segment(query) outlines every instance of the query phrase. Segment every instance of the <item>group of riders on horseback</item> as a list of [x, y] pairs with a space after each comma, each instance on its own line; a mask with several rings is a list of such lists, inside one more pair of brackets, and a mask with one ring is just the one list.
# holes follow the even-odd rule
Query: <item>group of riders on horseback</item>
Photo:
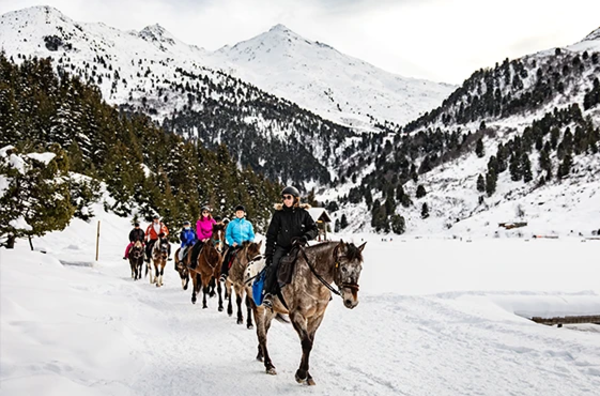
[[[300, 193], [294, 186], [288, 186], [281, 191], [282, 203], [276, 204], [274, 213], [266, 233], [266, 246], [265, 255], [267, 268], [263, 305], [268, 307], [272, 305], [273, 296], [279, 286], [277, 282], [277, 272], [281, 258], [288, 254], [294, 246], [305, 246], [309, 240], [315, 239], [318, 233], [317, 226], [307, 210], [309, 206], [300, 202]], [[190, 267], [194, 268], [202, 248], [211, 238], [215, 224], [222, 224], [226, 226], [225, 241], [228, 248], [222, 263], [220, 280], [224, 283], [228, 275], [229, 266], [233, 257], [244, 242], [254, 242], [255, 235], [252, 223], [245, 218], [246, 214], [244, 205], [239, 205], [234, 210], [235, 216], [232, 221], [218, 217], [213, 218], [210, 208], [206, 206], [202, 207], [200, 217], [197, 221], [195, 232], [192, 228], [189, 220], [184, 222], [180, 237], [179, 261], [183, 261], [187, 254], [191, 254]], [[169, 230], [160, 220], [159, 216], [154, 216], [153, 221], [147, 228], [145, 232], [141, 229], [139, 223], [135, 223], [134, 228], [129, 235], [129, 242], [123, 258], [127, 259], [131, 248], [137, 240], [145, 244], [145, 261], [149, 262], [153, 246], [159, 238], [168, 236]], [[172, 260], [169, 248], [168, 260]]]
[[[226, 297], [229, 301], [227, 312], [231, 316], [233, 312], [231, 300], [233, 286], [238, 310], [237, 323], [243, 324], [242, 299], [245, 293], [248, 312], [247, 328], [252, 328], [251, 315], [255, 317], [258, 342], [258, 360], [263, 361], [267, 374], [276, 374], [275, 367], [270, 357], [267, 345], [267, 334], [272, 320], [286, 314], [301, 339], [302, 355], [300, 366], [295, 375], [296, 381], [312, 385], [316, 384], [309, 371], [309, 357], [317, 330], [320, 325], [333, 293], [341, 297], [344, 305], [352, 310], [358, 303], [358, 281], [362, 268], [364, 243], [358, 247], [351, 243], [329, 241], [307, 247], [309, 241], [317, 238], [318, 228], [308, 211], [309, 205], [301, 203], [299, 190], [289, 185], [281, 191], [281, 202], [276, 205], [266, 233], [265, 252], [261, 255], [262, 242], [256, 243], [253, 226], [246, 218], [245, 206], [239, 205], [234, 209], [235, 217], [231, 222], [212, 217], [210, 208], [203, 206], [194, 231], [189, 221], [185, 221], [180, 235], [181, 247], [176, 253], [175, 267], [182, 279], [182, 287], [187, 290], [189, 279], [193, 281], [192, 304], [197, 302], [196, 294], [203, 290], [203, 308], [207, 308], [206, 295], [214, 296], [216, 287], [219, 300], [219, 311], [224, 310], [221, 295], [221, 282], [225, 285]], [[162, 269], [169, 253], [164, 245], [169, 231], [156, 215], [144, 234], [137, 223], [130, 234], [130, 244], [127, 248], [125, 258], [134, 250], [139, 257], [143, 248], [141, 242], [146, 241], [146, 261], [158, 259], [162, 264], [158, 286], [162, 284]], [[155, 251], [160, 247], [163, 256], [158, 256]]]

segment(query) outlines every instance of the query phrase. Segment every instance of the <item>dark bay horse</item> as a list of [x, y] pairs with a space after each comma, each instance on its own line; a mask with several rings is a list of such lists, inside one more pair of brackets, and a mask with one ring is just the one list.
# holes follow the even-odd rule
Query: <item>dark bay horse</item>
[[[231, 299], [232, 293], [231, 288], [235, 289], [237, 310], [237, 324], [243, 324], [243, 315], [241, 306], [243, 297], [246, 290], [244, 280], [244, 276], [248, 263], [260, 255], [260, 251], [262, 244], [262, 240], [260, 243], [250, 242], [244, 242], [241, 247], [236, 253], [232, 263], [226, 283], [226, 297], [228, 300], [228, 315], [232, 315], [232, 308]], [[251, 315], [253, 303], [250, 298], [251, 293], [246, 293], [247, 321], [247, 329], [253, 328], [252, 315]]]
[[141, 279], [142, 275], [143, 262], [144, 256], [144, 248], [142, 242], [136, 241], [129, 251], [128, 255], [128, 259], [130, 264], [131, 270], [131, 277], [135, 280]]
[[164, 270], [168, 257], [169, 243], [167, 237], [159, 237], [155, 243], [152, 249], [152, 263], [154, 268], [155, 274], [154, 280], [151, 273], [150, 277], [150, 282], [155, 283], [157, 287], [163, 286], [163, 280]]
[[300, 383], [316, 384], [309, 372], [309, 358], [316, 332], [322, 321], [326, 309], [331, 299], [332, 283], [336, 285], [345, 307], [352, 309], [358, 304], [358, 282], [362, 269], [363, 258], [362, 253], [366, 242], [357, 248], [353, 243], [338, 242], [327, 242], [305, 248], [298, 256], [292, 282], [282, 289], [282, 294], [288, 309], [283, 304], [279, 298], [275, 298], [272, 310], [253, 304], [253, 309], [257, 326], [257, 334], [259, 343], [257, 360], [263, 360], [267, 374], [276, 374], [275, 367], [272, 362], [267, 349], [267, 334], [273, 318], [278, 315], [287, 314], [300, 338], [303, 353], [299, 367], [295, 374], [296, 381]]
[[213, 225], [213, 233], [210, 239], [204, 243], [197, 260], [197, 264], [194, 268], [188, 267], [193, 283], [191, 302], [195, 304], [197, 300], [196, 296], [202, 289], [203, 295], [203, 308], [208, 308], [206, 300], [207, 293], [212, 297], [215, 295], [214, 286], [216, 282], [217, 292], [219, 299], [218, 310], [222, 312], [223, 308], [222, 291], [220, 283], [216, 281], [220, 273], [222, 257], [217, 247], [221, 241], [221, 235], [223, 228], [219, 225]]
[[179, 259], [179, 255], [181, 248], [176, 250], [174, 259], [175, 265], [175, 269], [179, 274], [182, 282], [182, 286], [183, 290], [187, 290], [189, 282], [189, 271], [187, 267], [189, 266], [191, 258], [191, 252], [192, 248], [190, 246], [187, 250], [185, 255], [182, 260]]

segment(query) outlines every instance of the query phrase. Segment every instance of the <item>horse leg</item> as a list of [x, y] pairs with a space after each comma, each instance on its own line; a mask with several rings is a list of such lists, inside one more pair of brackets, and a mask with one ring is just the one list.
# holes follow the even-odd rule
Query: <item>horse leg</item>
[[232, 299], [232, 294], [231, 285], [227, 282], [225, 286], [226, 288], [225, 293], [226, 291], [226, 296], [228, 300], [228, 304], [227, 311], [228, 315], [231, 317], [233, 313], [232, 302], [231, 297]]
[[166, 266], [166, 262], [165, 265], [161, 267], [160, 279], [160, 283], [162, 287], [164, 285], [163, 281], [164, 273], [164, 269]]
[[294, 328], [298, 334], [300, 338], [303, 352], [301, 362], [299, 367], [295, 374], [295, 378], [298, 383], [302, 383], [307, 382], [308, 378], [309, 362], [309, 357], [313, 342], [309, 334], [307, 327], [307, 319], [299, 311], [294, 311], [290, 313], [290, 318]]
[[[308, 322], [308, 334], [311, 341], [311, 346], [314, 345], [315, 337], [316, 332], [320, 325], [324, 317], [324, 311], [319, 315], [311, 318]], [[316, 384], [308, 370], [308, 365], [310, 349], [306, 357], [307, 373], [307, 379], [306, 381], [307, 385], [316, 385]]]
[[255, 314], [255, 319], [257, 323], [257, 332], [259, 344], [259, 353], [256, 359], [262, 358], [265, 368], [267, 374], [273, 375], [277, 375], [276, 369], [271, 360], [267, 346], [267, 336], [273, 317], [274, 319], [275, 313], [271, 310], [266, 310], [261, 307], [257, 307]]
[[218, 303], [218, 311], [221, 312], [224, 310], [223, 303], [222, 293], [222, 289], [221, 282], [216, 281], [217, 285]]
[[158, 265], [155, 264], [154, 266], [155, 274], [155, 281], [156, 287], [160, 287], [160, 264]]
[[246, 302], [247, 312], [247, 329], [251, 329], [255, 326], [253, 326], [252, 315], [251, 307], [253, 303], [248, 293], [246, 293], [245, 304]]
[[187, 290], [190, 278], [190, 277], [189, 273], [185, 270], [184, 271], [184, 282], [183, 289], [186, 290]]
[[208, 276], [207, 277], [206, 274], [203, 277], [202, 287], [203, 297], [203, 304], [202, 308], [204, 309], [208, 308], [207, 303], [207, 295], [209, 295], [210, 291], [210, 280], [207, 280]]
[[196, 296], [197, 284], [198, 280], [195, 273], [192, 272], [190, 275], [191, 275], [192, 281], [192, 296], [191, 300], [193, 304], [195, 304], [197, 300]]
[[243, 324], [242, 301], [242, 297], [243, 293], [240, 289], [239, 291], [237, 286], [233, 288], [235, 288], [236, 299], [237, 311], [237, 324]]

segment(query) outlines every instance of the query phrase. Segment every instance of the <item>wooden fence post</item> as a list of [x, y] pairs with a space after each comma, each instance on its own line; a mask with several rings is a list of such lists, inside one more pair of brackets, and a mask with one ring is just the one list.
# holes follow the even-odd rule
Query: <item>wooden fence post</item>
[[97, 226], [97, 230], [96, 247], [96, 253], [95, 260], [98, 261], [99, 255], [99, 247], [100, 229], [101, 222], [99, 219]]

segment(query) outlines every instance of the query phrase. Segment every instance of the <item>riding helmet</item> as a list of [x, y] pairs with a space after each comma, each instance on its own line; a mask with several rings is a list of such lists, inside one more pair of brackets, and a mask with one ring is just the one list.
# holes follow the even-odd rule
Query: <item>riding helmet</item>
[[222, 220], [221, 216], [214, 216], [214, 220], [217, 222], [220, 222]]
[[154, 215], [153, 218], [154, 220], [158, 220], [160, 217], [158, 215]]
[[238, 205], [236, 206], [234, 211], [236, 212], [242, 210], [240, 211], [246, 212], [245, 207], [242, 205]]
[[283, 196], [287, 194], [291, 195], [297, 198], [300, 197], [300, 193], [298, 189], [292, 186], [286, 186], [281, 192], [281, 196]]
[[201, 208], [201, 212], [206, 211], [208, 211], [210, 213], [211, 211], [209, 207], [208, 206], [204, 206]]
[[189, 222], [191, 221], [184, 221], [183, 224], [184, 226], [192, 224]]
[[134, 223], [134, 227], [139, 227], [140, 225], [140, 223], [136, 222]]

